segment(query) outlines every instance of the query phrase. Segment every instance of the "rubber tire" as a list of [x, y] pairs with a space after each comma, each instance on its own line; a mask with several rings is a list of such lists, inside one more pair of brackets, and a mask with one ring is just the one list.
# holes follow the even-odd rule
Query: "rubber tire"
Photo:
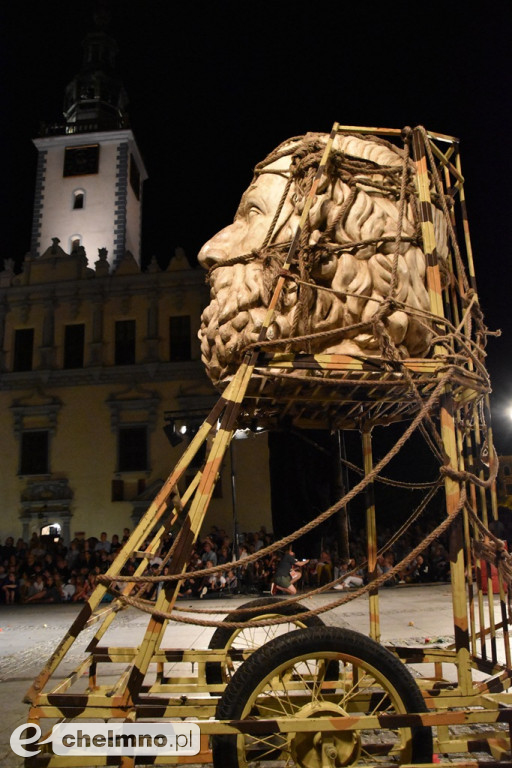
[[[260, 606], [272, 606], [271, 610], [265, 610], [260, 612], [234, 613], [228, 615], [223, 621], [247, 621], [264, 616], [290, 616], [310, 610], [299, 603], [280, 605], [284, 600], [277, 597], [269, 597], [258, 598], [241, 605], [238, 610], [242, 611], [248, 608], [256, 608]], [[231, 648], [233, 634], [236, 630], [230, 627], [220, 627], [215, 630], [207, 647], [214, 650]], [[207, 662], [205, 666], [205, 676], [208, 684], [220, 684], [224, 682], [221, 663], [215, 662]], [[307, 627], [324, 627], [324, 623], [318, 616], [314, 615], [305, 618], [303, 624]]]
[[[308, 653], [331, 651], [349, 655], [373, 666], [393, 685], [407, 712], [421, 713], [427, 711], [423, 697], [414, 679], [404, 664], [389, 651], [368, 637], [352, 630], [342, 628], [324, 627], [299, 630], [274, 639], [253, 653], [239, 668], [226, 688], [217, 706], [216, 720], [240, 720], [245, 707], [253, 692], [268, 675], [282, 664]], [[236, 735], [217, 735], [212, 738], [212, 747], [214, 768], [241, 768], [238, 759]], [[412, 746], [411, 763], [432, 763], [433, 748], [431, 727], [412, 727]]]

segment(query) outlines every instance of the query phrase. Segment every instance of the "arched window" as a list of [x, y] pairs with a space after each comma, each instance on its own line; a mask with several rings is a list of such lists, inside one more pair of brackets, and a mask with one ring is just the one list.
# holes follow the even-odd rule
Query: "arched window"
[[42, 527], [40, 533], [41, 536], [49, 536], [53, 537], [54, 542], [58, 541], [61, 535], [61, 524], [57, 522], [53, 522]]
[[85, 191], [82, 189], [78, 189], [73, 192], [72, 205], [73, 210], [77, 210], [85, 208]]

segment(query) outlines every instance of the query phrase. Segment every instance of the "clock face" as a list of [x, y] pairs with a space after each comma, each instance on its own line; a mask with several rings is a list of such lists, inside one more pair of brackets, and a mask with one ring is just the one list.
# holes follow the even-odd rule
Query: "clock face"
[[99, 144], [74, 147], [69, 147], [65, 149], [63, 176], [70, 176], [94, 174], [98, 173], [99, 159]]

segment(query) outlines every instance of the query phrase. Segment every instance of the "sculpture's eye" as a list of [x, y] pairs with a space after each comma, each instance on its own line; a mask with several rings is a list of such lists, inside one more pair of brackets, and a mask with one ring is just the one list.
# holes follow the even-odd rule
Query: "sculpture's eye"
[[251, 218], [255, 216], [263, 214], [262, 208], [256, 203], [252, 201], [249, 201], [246, 206], [246, 210], [248, 218]]

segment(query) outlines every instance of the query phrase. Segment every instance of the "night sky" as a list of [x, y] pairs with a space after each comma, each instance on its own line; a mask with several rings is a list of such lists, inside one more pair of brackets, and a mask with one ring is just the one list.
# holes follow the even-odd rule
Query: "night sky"
[[[488, 363], [494, 387], [492, 401], [498, 451], [512, 454], [512, 422], [504, 411], [512, 404], [510, 235], [511, 209], [511, 3], [483, 2], [478, 11], [469, 11], [468, 3], [356, 2], [223, 1], [174, 3], [155, 0], [113, 1], [110, 32], [120, 46], [119, 65], [130, 102], [130, 120], [149, 174], [144, 193], [143, 255], [146, 260], [155, 254], [163, 265], [180, 245], [192, 259], [203, 242], [232, 220], [241, 193], [251, 179], [253, 166], [285, 138], [311, 130], [328, 132], [335, 120], [343, 124], [396, 127], [424, 124], [428, 129], [459, 136], [480, 300], [490, 329], [503, 329], [502, 338], [489, 340]], [[92, 27], [93, 3], [51, 2], [1, 3], [2, 141], [4, 163], [2, 255], [19, 259], [29, 248], [36, 151], [31, 142], [41, 121], [55, 121], [61, 117], [64, 88], [81, 66], [81, 40]]]

